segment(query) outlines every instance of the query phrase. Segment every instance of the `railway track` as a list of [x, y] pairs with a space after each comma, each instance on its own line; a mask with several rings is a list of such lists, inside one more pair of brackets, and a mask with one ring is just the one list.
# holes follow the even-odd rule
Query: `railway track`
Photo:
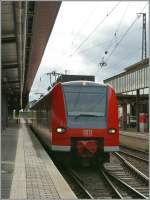
[[82, 180], [81, 180], [75, 172], [74, 170], [70, 169], [68, 171], [70, 175], [73, 179], [76, 184], [77, 186], [78, 184], [78, 189], [79, 187], [82, 193], [82, 196], [84, 196], [84, 198], [89, 199], [94, 199], [94, 198], [85, 187]]
[[141, 157], [141, 161], [143, 158], [143, 160], [147, 160], [145, 161], [147, 162], [149, 158], [148, 152], [144, 152], [133, 149], [128, 148], [123, 146], [120, 146], [120, 151], [123, 152], [128, 153], [126, 154], [131, 154], [138, 157], [140, 159]]
[[122, 151], [118, 151], [121, 153], [128, 156], [136, 159], [140, 161], [142, 161], [148, 164], [149, 161], [146, 159], [140, 157], [133, 154]]
[[130, 199], [134, 198], [139, 199], [147, 199], [149, 195], [149, 178], [145, 175], [139, 171], [133, 166], [122, 156], [118, 153], [113, 153], [111, 156], [110, 163], [105, 163], [103, 166], [91, 167], [86, 168], [81, 166], [77, 166], [73, 168], [63, 166], [58, 163], [55, 163], [59, 170], [66, 180], [76, 195], [80, 199]]
[[71, 188], [79, 199], [94, 199], [94, 198], [85, 187], [82, 181], [81, 180], [72, 169], [61, 165], [57, 164], [57, 167], [65, 179], [68, 183]]
[[64, 177], [68, 182], [68, 183], [72, 189], [75, 193], [78, 198], [80, 199], [84, 198], [85, 199], [106, 199], [113, 198], [120, 199], [120, 197], [115, 188], [110, 184], [108, 184], [108, 180], [106, 180], [106, 176], [108, 175], [105, 175], [105, 179], [103, 174], [98, 173], [98, 171], [90, 168], [80, 168], [70, 169], [71, 168], [63, 170], [63, 173]]
[[80, 171], [76, 169], [70, 169], [68, 170], [71, 177], [72, 177], [82, 190], [82, 196], [84, 193], [84, 198], [93, 199], [108, 199], [112, 198], [114, 199], [135, 198], [146, 199], [147, 197], [140, 192], [134, 188], [132, 187], [124, 181], [117, 177], [113, 175], [107, 170], [101, 166], [100, 166], [99, 170], [84, 169], [84, 174], [82, 170]]
[[112, 185], [113, 183], [113, 186], [116, 190], [119, 195], [120, 199], [138, 198], [142, 199], [146, 199], [146, 196], [145, 196], [136, 190], [128, 184], [123, 181], [115, 176], [108, 172], [108, 170], [103, 169], [103, 171], [107, 176], [109, 178], [109, 182], [110, 180]]
[[[111, 162], [103, 165], [96, 168], [94, 167], [87, 168], [80, 166], [72, 168], [65, 167], [61, 165], [57, 166], [64, 177], [78, 198], [80, 199], [84, 198], [85, 199], [124, 199], [133, 198], [144, 199], [148, 198], [149, 193], [148, 188], [148, 180], [149, 180], [146, 176], [141, 173], [138, 174], [138, 172], [130, 169], [130, 163], [128, 167], [124, 163], [125, 159], [121, 160], [121, 156], [118, 154], [113, 154], [111, 157]], [[126, 160], [125, 163], [129, 163]]]
[[76, 195], [79, 199], [113, 199], [111, 198], [117, 199], [121, 199], [122, 196], [120, 194], [112, 183], [111, 181], [105, 172], [100, 170], [100, 171], [96, 169], [90, 168], [77, 168], [77, 167], [73, 169], [60, 166], [57, 166], [64, 177]]
[[[120, 193], [116, 190], [116, 189], [109, 178], [104, 171], [99, 171], [95, 169], [90, 169], [92, 168], [86, 169], [84, 168], [82, 171], [81, 169], [79, 170], [75, 169], [71, 170], [72, 172], [75, 176], [80, 182], [92, 197], [92, 198], [97, 199], [111, 199], [109, 198], [120, 199], [121, 197]], [[83, 171], [84, 169], [84, 173]]]
[[134, 155], [134, 152], [132, 153], [124, 151], [121, 150], [119, 153], [121, 155], [126, 159], [134, 166], [144, 174], [147, 176], [149, 176], [149, 161], [147, 159], [143, 158], [140, 156]]
[[[141, 198], [147, 198], [149, 195], [149, 178], [142, 173], [133, 166], [125, 159], [117, 153], [114, 153], [111, 158], [111, 162], [106, 164], [104, 164], [104, 169], [107, 174], [111, 176], [111, 178], [110, 179], [115, 181], [115, 184], [119, 191], [120, 191], [119, 187], [124, 184], [124, 186], [127, 185], [129, 185], [127, 186], [133, 189], [130, 189], [136, 193], [137, 191], [137, 195], [141, 195]], [[116, 183], [119, 181], [117, 180], [120, 180], [120, 186], [119, 183], [117, 187]], [[131, 197], [133, 198], [134, 197], [139, 198], [140, 196], [139, 197], [134, 194], [135, 196]], [[128, 189], [124, 190], [127, 191], [127, 190]], [[122, 181], [122, 185], [121, 183]]]

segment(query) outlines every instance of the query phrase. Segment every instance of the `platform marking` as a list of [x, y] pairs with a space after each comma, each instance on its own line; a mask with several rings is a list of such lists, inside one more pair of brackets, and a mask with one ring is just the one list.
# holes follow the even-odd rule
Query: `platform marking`
[[70, 152], [71, 150], [71, 146], [67, 146], [57, 145], [52, 145], [52, 150], [55, 151], [59, 151]]
[[18, 135], [18, 140], [16, 152], [16, 157], [14, 171], [12, 182], [10, 193], [10, 199], [27, 199], [26, 190], [26, 179], [25, 162], [24, 157], [23, 140], [23, 130], [22, 132], [20, 127]]

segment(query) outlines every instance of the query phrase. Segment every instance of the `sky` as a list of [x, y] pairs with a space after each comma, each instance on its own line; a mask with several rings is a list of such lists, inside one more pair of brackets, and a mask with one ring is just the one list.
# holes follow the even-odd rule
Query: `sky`
[[[95, 75], [96, 81], [101, 82], [105, 79], [113, 76], [123, 71], [127, 67], [141, 60], [142, 44], [142, 16], [138, 18], [137, 13], [143, 12], [147, 14], [147, 31], [148, 29], [148, 6], [147, 1], [123, 1], [125, 2], [117, 1], [111, 1], [107, 2], [99, 1], [91, 2], [93, 1], [69, 1], [62, 2], [62, 3], [46, 48], [33, 84], [30, 92], [29, 99], [31, 101], [40, 97], [41, 93], [44, 94], [48, 93], [47, 89], [50, 83], [49, 76], [45, 74], [54, 71], [65, 74], [65, 70], [69, 74]], [[100, 63], [106, 63], [106, 66], [101, 67]], [[148, 33], [147, 35], [147, 41], [148, 39]]]

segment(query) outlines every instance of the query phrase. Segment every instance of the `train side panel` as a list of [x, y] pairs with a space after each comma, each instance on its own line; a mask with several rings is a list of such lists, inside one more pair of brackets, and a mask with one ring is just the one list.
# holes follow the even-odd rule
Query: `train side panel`
[[52, 136], [51, 125], [51, 94], [49, 94], [45, 97], [47, 98], [42, 99], [38, 104], [39, 105], [35, 105], [32, 110], [33, 116], [32, 128], [35, 130], [38, 135], [47, 146], [51, 147]]
[[111, 135], [109, 134], [107, 134], [107, 136], [105, 140], [105, 151], [118, 151], [119, 149], [119, 134], [118, 117], [118, 104], [116, 95], [114, 90], [110, 85], [108, 88], [108, 132], [109, 130], [109, 129], [114, 128], [116, 131], [116, 133]]
[[67, 122], [65, 110], [65, 102], [64, 98], [63, 91], [61, 84], [57, 84], [59, 85], [56, 85], [54, 91], [53, 89], [52, 98], [52, 104], [51, 108], [52, 108], [51, 112], [52, 120], [52, 150], [61, 151], [66, 151], [68, 145], [68, 134], [64, 133], [66, 134], [57, 133], [57, 128], [61, 128], [62, 127], [67, 129]]

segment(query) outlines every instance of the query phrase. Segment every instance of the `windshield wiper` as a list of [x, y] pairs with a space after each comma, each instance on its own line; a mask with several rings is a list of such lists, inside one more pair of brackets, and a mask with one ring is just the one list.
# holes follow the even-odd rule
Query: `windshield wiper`
[[104, 113], [100, 114], [96, 114], [92, 113], [94, 114], [90, 114], [86, 113], [88, 114], [81, 114], [83, 113], [76, 115], [75, 118], [77, 118], [81, 116], [88, 116], [92, 117], [90, 116], [95, 117], [104, 117]]

